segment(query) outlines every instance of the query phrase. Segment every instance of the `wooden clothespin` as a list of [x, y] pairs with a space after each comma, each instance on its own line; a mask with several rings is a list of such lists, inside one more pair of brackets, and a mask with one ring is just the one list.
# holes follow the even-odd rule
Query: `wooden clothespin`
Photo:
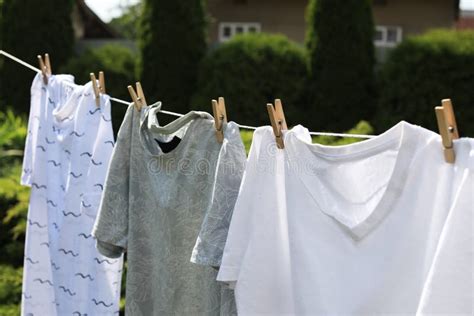
[[48, 77], [52, 75], [52, 70], [50, 61], [49, 54], [46, 53], [44, 56], [44, 60], [43, 61], [43, 57], [40, 55], [37, 56], [39, 64], [43, 77], [44, 84], [47, 85], [48, 83]]
[[128, 90], [134, 103], [137, 110], [137, 111], [141, 111], [142, 107], [143, 107], [147, 105], [145, 97], [140, 82], [136, 82], [136, 87], [137, 91], [135, 92], [134, 88], [130, 85], [128, 86]]
[[277, 147], [281, 149], [285, 148], [284, 147], [283, 136], [282, 130], [287, 130], [287, 126], [283, 110], [283, 107], [280, 99], [275, 99], [275, 107], [270, 103], [267, 104], [267, 108], [270, 119], [276, 139]]
[[440, 134], [442, 138], [442, 142], [444, 149], [444, 154], [446, 162], [451, 163], [451, 164], [455, 162], [455, 154], [454, 150], [453, 141], [454, 140], [459, 138], [459, 134], [454, 113], [452, 103], [450, 99], [443, 99], [440, 106], [435, 107], [435, 111]]
[[227, 118], [226, 111], [225, 102], [223, 97], [219, 97], [217, 102], [216, 100], [212, 100], [212, 106], [215, 123], [216, 135], [217, 141], [222, 144], [224, 137], [224, 132], [223, 127], [226, 122], [227, 124]]
[[100, 107], [100, 93], [104, 94], [106, 93], [105, 86], [105, 81], [104, 72], [100, 70], [99, 75], [99, 85], [97, 85], [97, 81], [94, 73], [90, 73], [90, 76], [95, 96], [96, 102], [97, 107]]

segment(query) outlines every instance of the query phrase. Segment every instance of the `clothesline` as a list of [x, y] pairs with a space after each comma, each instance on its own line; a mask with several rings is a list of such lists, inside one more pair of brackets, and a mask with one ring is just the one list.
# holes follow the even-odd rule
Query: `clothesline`
[[[375, 135], [350, 134], [342, 133], [317, 132], [310, 132], [309, 135], [320, 136], [347, 137], [350, 138], [362, 138], [369, 139], [375, 137]], [[26, 62], [15, 56], [10, 54], [3, 50], [0, 50], [0, 55], [3, 55], [8, 58], [22, 65], [27, 68], [39, 73], [42, 73], [41, 70]], [[130, 105], [134, 103], [113, 97], [110, 97], [110, 100], [121, 104]], [[183, 114], [165, 110], [161, 110], [160, 112], [168, 115], [179, 117], [183, 116]], [[255, 130], [257, 127], [239, 124], [236, 124], [242, 129]]]

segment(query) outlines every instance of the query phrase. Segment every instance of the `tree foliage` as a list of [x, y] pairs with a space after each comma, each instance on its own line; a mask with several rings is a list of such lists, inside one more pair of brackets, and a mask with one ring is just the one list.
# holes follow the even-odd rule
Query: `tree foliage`
[[123, 14], [120, 16], [112, 19], [108, 24], [120, 34], [126, 38], [132, 40], [138, 40], [138, 31], [137, 33], [138, 26], [138, 22], [140, 19], [142, 11], [142, 3], [138, 1], [138, 3], [124, 7], [122, 9]]
[[304, 122], [308, 127], [318, 129], [344, 130], [350, 128], [361, 119], [370, 119], [374, 109], [374, 61], [375, 63], [373, 40], [374, 27], [370, 0], [310, 0], [307, 10], [307, 25], [306, 45], [309, 56], [309, 76], [307, 88], [308, 104], [308, 111], [319, 115], [308, 116]]
[[223, 95], [228, 105], [227, 111], [231, 119], [244, 124], [268, 124], [269, 120], [266, 108], [266, 103], [273, 102], [275, 98], [281, 98], [285, 108], [285, 114], [288, 122], [299, 122], [304, 106], [300, 100], [307, 73], [306, 60], [304, 49], [281, 35], [255, 34], [244, 34], [236, 37], [210, 52], [203, 61], [201, 66], [197, 92], [193, 100], [193, 105], [197, 108], [211, 110], [211, 100]]
[[474, 31], [435, 30], [425, 34], [408, 38], [393, 51], [386, 64], [382, 66], [380, 77], [382, 93], [375, 121], [377, 130], [385, 130], [400, 120], [404, 120], [438, 131], [434, 110], [435, 106], [440, 105], [440, 100], [446, 98], [452, 99], [458, 125], [461, 135], [474, 136], [474, 73]]
[[0, 112], [0, 253], [4, 254], [0, 258], [0, 264], [6, 263], [18, 266], [23, 263], [23, 245], [26, 226], [26, 219], [29, 197], [29, 189], [20, 185], [19, 182], [21, 171], [22, 152], [25, 140], [27, 127], [24, 119], [16, 116], [10, 110], [6, 112]]
[[[2, 10], [3, 15], [0, 21], [0, 30], [2, 42], [2, 49], [34, 65], [38, 64], [36, 56], [40, 54], [49, 53], [51, 57], [53, 72], [63, 65], [72, 54], [74, 43], [74, 35], [72, 25], [71, 16], [74, 0], [3, 0]], [[14, 106], [16, 112], [28, 112], [30, 103], [28, 86], [30, 87], [35, 74], [31, 70], [19, 66], [13, 62], [5, 60], [2, 66], [0, 92], [2, 101]]]
[[195, 92], [199, 64], [207, 49], [206, 40], [206, 25], [204, 0], [144, 0], [144, 6], [141, 23], [140, 32], [141, 65], [139, 69], [140, 76], [148, 101], [152, 102], [160, 100], [164, 102], [164, 107], [180, 112], [184, 112], [189, 109], [191, 96]]

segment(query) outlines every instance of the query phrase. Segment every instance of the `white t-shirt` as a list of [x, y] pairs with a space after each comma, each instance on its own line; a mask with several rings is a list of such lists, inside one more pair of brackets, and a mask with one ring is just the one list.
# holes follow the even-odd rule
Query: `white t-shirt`
[[277, 149], [271, 127], [261, 127], [256, 130], [239, 195], [233, 215], [218, 280], [231, 283], [235, 287], [238, 315], [407, 315], [436, 313], [468, 315], [473, 314], [473, 199], [474, 139], [460, 139], [455, 142], [456, 164], [447, 164], [444, 159], [440, 136], [420, 127], [401, 122], [380, 136], [356, 144], [334, 147], [312, 144], [308, 131], [299, 125], [284, 134], [285, 150]]
[[101, 255], [95, 247], [95, 241], [91, 234], [102, 192], [105, 177], [114, 142], [110, 116], [110, 101], [108, 96], [102, 95], [100, 109], [96, 105], [91, 83], [84, 86], [73, 85], [73, 76], [60, 75], [51, 77], [47, 85], [43, 84], [42, 78], [39, 74], [33, 81], [31, 92], [31, 105], [21, 183], [31, 187], [31, 192], [27, 223], [23, 280], [22, 315], [115, 315], [119, 310], [120, 287], [122, 263], [122, 258], [112, 260]]

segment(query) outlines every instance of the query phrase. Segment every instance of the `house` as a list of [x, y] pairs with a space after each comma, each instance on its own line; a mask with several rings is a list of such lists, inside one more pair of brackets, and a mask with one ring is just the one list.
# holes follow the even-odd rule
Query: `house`
[[[238, 33], [255, 32], [282, 33], [298, 43], [304, 43], [306, 24], [304, 13], [309, 0], [208, 0], [208, 9], [210, 16], [209, 36], [212, 44], [222, 43], [228, 40]], [[376, 26], [374, 41], [379, 59], [383, 59], [387, 50], [396, 46], [405, 36], [422, 33], [431, 28], [452, 28], [459, 14], [459, 0], [373, 0], [373, 13]]]
[[463, 10], [465, 11], [461, 11], [460, 16], [456, 24], [456, 28], [461, 30], [464, 29], [474, 29], [474, 10]]
[[123, 45], [135, 49], [135, 44], [131, 41], [125, 39], [113, 29], [99, 18], [87, 5], [84, 0], [76, 0], [75, 3], [72, 14], [73, 28], [76, 41], [76, 51], [80, 53], [81, 52], [88, 48], [93, 48], [102, 46], [106, 44], [115, 43]]

